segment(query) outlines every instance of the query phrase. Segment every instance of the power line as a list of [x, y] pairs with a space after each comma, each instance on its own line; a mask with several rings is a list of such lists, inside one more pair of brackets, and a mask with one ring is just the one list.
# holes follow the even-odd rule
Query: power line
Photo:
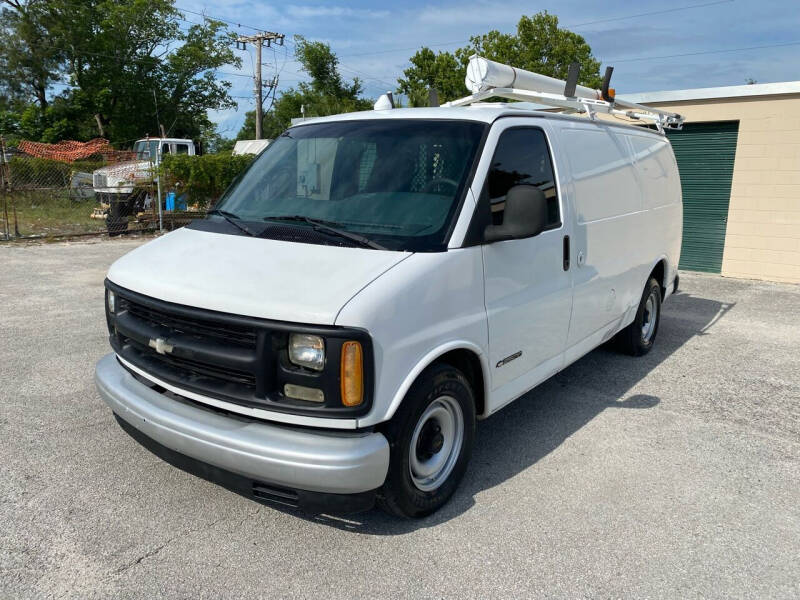
[[616, 63], [642, 61], [694, 56], [725, 53], [760, 49], [764, 49], [800, 45], [800, 41], [764, 45], [745, 47], [713, 50], [658, 56], [637, 57], [610, 59], [603, 61], [607, 63], [612, 62]]
[[219, 74], [231, 76], [242, 77], [252, 79], [254, 75], [250, 75], [243, 73], [236, 73], [218, 70], [214, 71]]
[[[370, 80], [375, 81], [381, 83], [390, 87], [394, 87], [395, 84], [389, 83], [385, 80], [370, 75], [361, 71], [354, 69], [343, 64], [340, 61], [338, 64], [339, 68], [350, 72], [360, 76], [366, 80]], [[291, 40], [287, 39], [287, 44], [292, 44], [296, 49], [297, 44]], [[300, 62], [295, 60], [290, 62]], [[337, 57], [338, 60], [338, 54]]]
[[736, 0], [715, 0], [715, 1], [672, 8], [620, 17], [615, 17], [591, 21], [570, 25], [566, 25], [567, 28], [574, 28], [583, 27], [589, 25], [625, 20], [647, 16], [651, 16], [686, 10], [705, 7], [733, 2]]
[[[414, 47], [395, 48], [376, 51], [360, 53], [337, 54], [337, 56], [344, 57], [369, 56], [400, 51], [410, 51], [419, 49], [419, 45]], [[426, 47], [434, 47], [458, 44], [469, 42], [471, 40], [458, 40], [460, 41], [439, 42], [430, 44], [426, 44]]]
[[[624, 57], [605, 59], [600, 62], [607, 63], [612, 63], [639, 62], [651, 60], [656, 60], [685, 57], [727, 53], [764, 49], [795, 46], [800, 45], [800, 41], [792, 41], [790, 42], [742, 47], [691, 52], [656, 56], [630, 57]], [[376, 81], [383, 81], [378, 79], [373, 79]]]
[[[590, 25], [631, 19], [675, 12], [717, 5], [734, 2], [736, 0], [714, 0], [714, 1], [654, 11], [590, 21], [581, 23], [563, 25], [566, 28], [573, 29]], [[403, 51], [418, 50], [419, 46], [412, 47], [399, 47], [369, 52], [341, 54], [337, 54], [338, 57], [344, 57], [367, 56]], [[425, 47], [432, 47], [445, 46], [470, 43], [472, 39], [452, 41], [428, 43]]]
[[[571, 29], [601, 23], [625, 20], [700, 8], [734, 2], [736, 0], [713, 0], [713, 1], [654, 11], [591, 21], [564, 26]], [[338, 54], [336, 58], [360, 56], [369, 56], [394, 52], [416, 50], [420, 48], [416, 46], [381, 50], [362, 53]], [[347, 66], [340, 62], [339, 66], [344, 70], [360, 75], [364, 80], [371, 80], [391, 87], [395, 86], [383, 79], [372, 76]], [[461, 41], [437, 42], [424, 45], [430, 47], [446, 46], [471, 42], [471, 40], [463, 40]], [[287, 62], [299, 62], [296, 58]], [[290, 39], [286, 41], [296, 46]], [[646, 60], [644, 59], [630, 59], [634, 60]]]
[[[234, 25], [241, 28], [246, 28], [260, 32], [267, 28], [260, 28], [232, 20], [206, 14], [206, 13], [194, 11], [177, 6], [175, 7], [180, 11], [200, 16], [206, 19], [211, 19]], [[394, 84], [352, 68], [339, 62], [339, 66], [343, 69], [349, 71], [366, 79], [373, 80], [394, 88]], [[286, 39], [285, 42], [296, 47], [296, 44], [290, 39]], [[300, 62], [295, 60], [285, 62]]]
[[268, 28], [260, 28], [245, 24], [235, 21], [230, 20], [219, 17], [210, 16], [205, 13], [191, 10], [176, 6], [176, 8], [180, 11], [199, 16], [203, 17], [205, 19], [210, 19], [223, 22], [229, 24], [235, 25], [239, 28], [246, 28], [255, 31], [260, 32], [265, 30]]

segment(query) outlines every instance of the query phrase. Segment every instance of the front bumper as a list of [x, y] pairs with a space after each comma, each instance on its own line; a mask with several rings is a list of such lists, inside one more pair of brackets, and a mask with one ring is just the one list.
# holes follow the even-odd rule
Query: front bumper
[[114, 354], [109, 354], [98, 362], [95, 374], [97, 388], [104, 400], [121, 420], [157, 444], [186, 457], [253, 480], [254, 485], [261, 483], [308, 492], [319, 492], [327, 494], [356, 494], [373, 491], [384, 483], [389, 463], [389, 444], [381, 433], [333, 433], [286, 427], [224, 414], [166, 396], [141, 383], [122, 367]]

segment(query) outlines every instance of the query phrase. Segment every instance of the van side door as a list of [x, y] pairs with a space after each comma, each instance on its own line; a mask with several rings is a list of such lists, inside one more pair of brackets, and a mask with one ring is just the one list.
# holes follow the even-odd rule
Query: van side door
[[479, 200], [478, 210], [489, 208], [492, 224], [502, 224], [504, 217], [505, 194], [514, 186], [521, 184], [535, 185], [543, 191], [548, 202], [548, 226], [542, 233], [528, 238], [484, 243], [482, 247], [484, 267], [485, 293], [489, 335], [489, 361], [492, 372], [493, 403], [499, 405], [488, 407], [493, 410], [560, 370], [570, 318], [572, 298], [570, 271], [564, 253], [568, 241], [561, 198], [547, 135], [542, 127], [515, 124], [521, 122], [531, 123], [526, 119], [507, 119], [511, 124], [500, 133]]
[[640, 299], [644, 283], [641, 263], [650, 261], [652, 257], [643, 255], [643, 238], [653, 234], [645, 227], [641, 192], [631, 154], [623, 133], [611, 127], [589, 123], [569, 123], [558, 129], [559, 146], [569, 165], [568, 187], [575, 213], [573, 248], [575, 267], [573, 274], [574, 295], [573, 309], [565, 359], [568, 364], [604, 342], [632, 319]]

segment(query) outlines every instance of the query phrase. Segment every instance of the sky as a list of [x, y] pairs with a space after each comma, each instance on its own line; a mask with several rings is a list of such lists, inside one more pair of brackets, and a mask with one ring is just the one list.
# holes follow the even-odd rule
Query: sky
[[[321, 1], [280, 3], [257, 0], [175, 0], [187, 20], [201, 20], [195, 12], [232, 21], [231, 30], [251, 36], [256, 28], [284, 33], [288, 42], [295, 34], [329, 43], [340, 60], [340, 71], [345, 78], [360, 77], [366, 96], [374, 98], [393, 88], [415, 51], [426, 44], [434, 50], [452, 50], [466, 44], [470, 37], [494, 29], [513, 33], [521, 15], [545, 10], [559, 17], [560, 25], [583, 35], [602, 65], [615, 67], [612, 83], [618, 94], [744, 84], [750, 77], [760, 83], [800, 80], [800, 0], [640, 0], [635, 3], [623, 0], [568, 0], [536, 2], [469, 0], [434, 2], [419, 0], [385, 3], [361, 1]], [[236, 51], [243, 59], [241, 70], [227, 68], [217, 76], [231, 81], [238, 109], [215, 112], [211, 115], [223, 137], [234, 137], [243, 123], [245, 111], [252, 110], [254, 51], [249, 44], [246, 51]], [[307, 79], [294, 59], [292, 43], [264, 51], [263, 79], [279, 75], [279, 92]]]

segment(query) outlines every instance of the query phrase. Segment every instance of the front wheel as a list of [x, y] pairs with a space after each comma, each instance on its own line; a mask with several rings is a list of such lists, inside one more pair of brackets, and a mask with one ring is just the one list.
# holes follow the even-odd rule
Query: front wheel
[[466, 469], [473, 445], [475, 425], [475, 405], [473, 392], [468, 381], [460, 371], [448, 365], [440, 364], [428, 368], [413, 385], [400, 408], [386, 428], [385, 433], [389, 441], [391, 450], [389, 471], [385, 482], [378, 495], [378, 504], [387, 512], [407, 518], [422, 517], [432, 513], [445, 504], [455, 490]]
[[657, 334], [660, 321], [662, 296], [660, 286], [657, 280], [651, 277], [645, 287], [634, 321], [617, 335], [622, 351], [634, 356], [641, 356], [649, 352], [652, 348]]

